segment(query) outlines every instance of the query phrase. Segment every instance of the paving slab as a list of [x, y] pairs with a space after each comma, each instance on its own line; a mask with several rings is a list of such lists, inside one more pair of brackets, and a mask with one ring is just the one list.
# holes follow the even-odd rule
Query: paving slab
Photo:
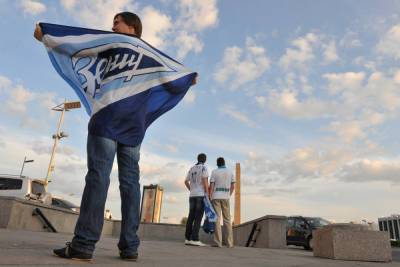
[[67, 234], [23, 231], [19, 230], [0, 229], [0, 265], [5, 266], [86, 266], [90, 265], [105, 266], [188, 266], [192, 267], [201, 266], [275, 266], [318, 267], [322, 266], [326, 267], [337, 266], [343, 267], [352, 266], [380, 266], [385, 267], [400, 266], [400, 262], [381, 263], [331, 260], [314, 257], [312, 253], [301, 249], [273, 249], [236, 247], [232, 248], [196, 247], [186, 246], [181, 242], [146, 240], [142, 241], [139, 251], [139, 262], [129, 262], [121, 261], [118, 256], [117, 244], [118, 239], [110, 237], [103, 237], [97, 246], [93, 261], [88, 263], [58, 258], [52, 254], [52, 249], [62, 247], [65, 242], [70, 240], [73, 235]]

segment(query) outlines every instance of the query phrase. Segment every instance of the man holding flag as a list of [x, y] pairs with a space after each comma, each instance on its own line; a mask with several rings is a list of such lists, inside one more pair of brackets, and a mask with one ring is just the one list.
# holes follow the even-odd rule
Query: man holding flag
[[196, 74], [141, 39], [142, 25], [139, 16], [129, 12], [123, 12], [115, 15], [111, 32], [42, 23], [36, 26], [34, 36], [45, 45], [52, 63], [58, 73], [75, 91], [91, 117], [88, 128], [87, 149], [88, 171], [85, 179], [86, 183], [82, 198], [79, 217], [75, 227], [73, 239], [63, 248], [54, 250], [55, 255], [66, 258], [91, 261], [96, 243], [100, 237], [104, 220], [103, 216], [112, 167], [115, 155], [117, 156], [120, 187], [122, 220], [120, 238], [118, 244], [120, 259], [136, 261], [138, 256], [139, 239], [137, 235], [139, 224], [140, 195], [139, 170], [140, 146], [148, 126], [160, 116], [172, 108], [183, 98], [190, 86], [196, 83]]

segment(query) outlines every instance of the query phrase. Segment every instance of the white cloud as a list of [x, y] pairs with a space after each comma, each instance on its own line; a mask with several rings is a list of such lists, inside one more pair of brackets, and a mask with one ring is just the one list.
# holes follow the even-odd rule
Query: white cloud
[[365, 88], [361, 93], [363, 93], [358, 97], [362, 98], [363, 105], [367, 105], [372, 108], [376, 110], [384, 110], [389, 116], [389, 112], [395, 115], [398, 114], [393, 112], [400, 108], [400, 93], [398, 89], [398, 85], [394, 77], [389, 77], [383, 73], [379, 72], [373, 72], [368, 79], [368, 82]]
[[175, 39], [174, 43], [177, 48], [177, 56], [178, 60], [182, 60], [190, 51], [194, 51], [195, 53], [199, 53], [202, 51], [203, 47], [203, 43], [199, 40], [197, 35], [195, 34], [191, 34], [185, 31], [180, 31], [177, 35], [176, 39]]
[[253, 39], [247, 37], [246, 43], [246, 47], [243, 49], [236, 46], [226, 48], [224, 52], [224, 56], [221, 62], [217, 64], [217, 69], [214, 78], [218, 83], [222, 84], [228, 81], [229, 85], [231, 89], [236, 89], [248, 82], [254, 81], [267, 71], [270, 67], [270, 60], [266, 54], [265, 48], [256, 44]]
[[224, 106], [220, 108], [220, 112], [223, 114], [227, 115], [236, 120], [250, 127], [255, 127], [256, 125], [256, 123], [252, 120], [245, 114], [237, 110], [234, 106], [230, 105], [224, 105]]
[[176, 153], [180, 150], [177, 149], [179, 148], [173, 145], [167, 144], [166, 147], [167, 151], [171, 153]]
[[297, 91], [285, 89], [284, 91], [270, 90], [268, 97], [268, 107], [271, 111], [289, 118], [296, 119], [311, 119], [325, 117], [329, 117], [334, 116], [334, 112], [337, 106], [334, 102], [329, 102], [325, 101], [312, 97], [307, 98], [301, 101], [299, 98]]
[[397, 59], [400, 59], [400, 24], [396, 24], [398, 25], [395, 25], [386, 32], [383, 37], [380, 41], [377, 46], [377, 51], [383, 55], [392, 56]]
[[56, 95], [52, 92], [37, 92], [23, 86], [23, 85], [12, 82], [9, 78], [0, 75], [0, 94], [3, 93], [4, 99], [4, 105], [0, 107], [0, 111], [3, 111], [3, 113], [19, 119], [19, 125], [22, 127], [40, 131], [41, 130], [50, 128], [46, 122], [46, 118], [51, 118], [54, 114], [49, 113], [49, 109], [55, 106]]
[[256, 96], [255, 99], [256, 103], [262, 108], [264, 108], [265, 107], [267, 102], [267, 98], [263, 96]]
[[355, 48], [360, 47], [363, 45], [358, 37], [358, 33], [350, 30], [347, 30], [343, 38], [339, 41], [339, 45], [342, 47], [351, 48]]
[[19, 3], [20, 6], [25, 14], [36, 15], [40, 14], [46, 11], [46, 5], [45, 5], [39, 1], [27, 0], [21, 0]]
[[285, 54], [280, 58], [279, 63], [282, 68], [286, 70], [292, 67], [296, 67], [301, 68], [305, 67], [305, 64], [315, 58], [314, 52], [313, 50], [315, 46], [319, 44], [320, 41], [318, 36], [313, 33], [309, 33], [303, 37], [297, 38], [290, 43], [296, 48], [287, 48]]
[[335, 41], [331, 40], [328, 44], [324, 44], [323, 47], [324, 51], [323, 52], [324, 62], [327, 63], [331, 63], [337, 61], [339, 58], [337, 54]]
[[55, 93], [53, 92], [43, 92], [45, 93], [37, 92], [39, 93], [35, 93], [35, 98], [42, 107], [46, 109], [52, 108], [56, 106], [64, 100], [61, 99], [57, 99], [57, 97]]
[[359, 56], [352, 60], [352, 63], [358, 66], [361, 66], [368, 70], [373, 71], [377, 71], [377, 62], [376, 62], [372, 60], [368, 60], [363, 57], [364, 56]]
[[[143, 26], [143, 39], [159, 49], [163, 49], [167, 47], [172, 47], [176, 48], [178, 58], [182, 60], [188, 53], [193, 52], [198, 53], [202, 51], [204, 45], [199, 36], [200, 33], [208, 28], [216, 26], [218, 22], [218, 10], [215, 0], [182, 0], [174, 7], [178, 7], [178, 14], [175, 21], [167, 14], [151, 6], [145, 6], [138, 11], [138, 15], [141, 17]], [[61, 3], [67, 12], [77, 21], [90, 28], [97, 28], [110, 31], [114, 15], [119, 12], [129, 10], [138, 10], [139, 6], [136, 2], [129, 0], [90, 0], [86, 1], [64, 0]]]
[[400, 84], [400, 70], [398, 70], [394, 75], [394, 81], [395, 83]]
[[175, 36], [172, 43], [176, 49], [178, 59], [181, 60], [185, 58], [187, 54], [191, 52], [200, 53], [203, 49], [204, 45], [199, 36], [202, 32], [209, 28], [216, 26], [218, 22], [218, 9], [215, 0], [180, 0], [177, 5], [178, 7], [179, 13], [174, 24], [174, 29], [171, 36]]
[[357, 139], [362, 139], [367, 137], [367, 135], [364, 130], [360, 122], [358, 121], [335, 121], [330, 124], [329, 129], [330, 130], [336, 132], [337, 135], [343, 140], [348, 143], [350, 143], [354, 140]]
[[122, 11], [131, 10], [135, 10], [135, 7], [130, 0], [97, 0], [75, 1], [71, 1], [65, 0], [60, 2], [64, 8], [71, 16], [74, 19], [85, 26], [92, 28], [97, 28], [103, 30], [111, 31], [113, 19], [115, 14]]
[[343, 91], [348, 90], [359, 90], [361, 87], [365, 77], [365, 73], [363, 72], [347, 72], [345, 73], [328, 73], [323, 75], [323, 79], [324, 78], [328, 80], [328, 88], [330, 93], [332, 94], [336, 94]]
[[[270, 111], [290, 119], [315, 119], [322, 118], [331, 120], [319, 128], [335, 133], [339, 140], [348, 144], [356, 141], [360, 141], [366, 143], [370, 142], [370, 134], [376, 133], [381, 125], [390, 120], [397, 119], [400, 115], [400, 92], [397, 87], [400, 81], [400, 71], [393, 69], [387, 73], [379, 72], [373, 72], [368, 75], [364, 72], [325, 73], [321, 76], [327, 81], [326, 91], [322, 90], [317, 95], [313, 95], [304, 90], [290, 89], [290, 87], [300, 86], [297, 82], [295, 75], [286, 75], [285, 81], [281, 82], [282, 89], [268, 90], [266, 106], [264, 97], [258, 98], [258, 105], [262, 107], [267, 106]], [[300, 82], [308, 86], [307, 76], [299, 76]]]
[[299, 78], [301, 84], [301, 88], [303, 93], [309, 95], [311, 95], [313, 91], [313, 88], [309, 83], [307, 76], [301, 75]]
[[77, 5], [78, 1], [79, 0], [60, 0], [61, 4], [65, 9], [70, 10], [71, 10]]
[[400, 173], [400, 160], [374, 159], [361, 159], [354, 162], [345, 165], [342, 170], [340, 174], [340, 179], [347, 182], [359, 182], [382, 181], [387, 181], [398, 184], [400, 181], [398, 178], [398, 174]]
[[183, 100], [184, 103], [189, 104], [193, 104], [195, 101], [197, 96], [196, 92], [192, 89], [188, 91], [185, 96]]
[[327, 181], [335, 178], [337, 173], [341, 170], [342, 166], [351, 161], [354, 157], [354, 153], [352, 149], [341, 146], [339, 144], [331, 145], [327, 145], [322, 143], [298, 148], [288, 152], [285, 156], [275, 160], [270, 160], [267, 156], [255, 153], [249, 153], [243, 165], [243, 172], [251, 183], [250, 184], [268, 188], [274, 186], [285, 187], [286, 189], [288, 185], [294, 185], [293, 182], [304, 179], [310, 180], [313, 179], [321, 179]]
[[169, 16], [150, 6], [146, 6], [141, 13], [143, 28], [143, 34], [142, 38], [148, 42], [152, 45], [158, 48], [163, 48], [167, 46], [167, 37], [171, 34], [172, 28], [172, 22]]
[[34, 93], [26, 89], [22, 86], [20, 85], [15, 86], [10, 93], [10, 96], [6, 105], [8, 110], [12, 113], [21, 113], [25, 112], [27, 107], [27, 103], [32, 100], [33, 100], [34, 96]]
[[216, 0], [180, 0], [178, 4], [179, 6], [180, 14], [177, 23], [184, 29], [198, 32], [217, 25], [218, 21], [218, 10]]
[[10, 79], [4, 76], [0, 75], [0, 94], [2, 91], [6, 91], [9, 90], [12, 85], [12, 83]]

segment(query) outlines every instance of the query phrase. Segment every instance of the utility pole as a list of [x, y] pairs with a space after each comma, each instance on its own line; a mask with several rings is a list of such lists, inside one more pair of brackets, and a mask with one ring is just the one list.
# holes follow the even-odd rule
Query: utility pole
[[77, 102], [65, 102], [56, 106], [56, 107], [52, 108], [52, 110], [56, 111], [60, 111], [61, 113], [57, 128], [57, 132], [52, 137], [54, 140], [54, 142], [51, 155], [49, 164], [46, 177], [44, 183], [46, 187], [50, 181], [51, 182], [50, 178], [51, 174], [54, 170], [55, 165], [54, 162], [55, 155], [56, 149], [58, 143], [61, 138], [68, 137], [68, 134], [65, 133], [61, 131], [61, 128], [64, 118], [65, 111], [69, 111], [71, 109], [80, 108], [81, 106], [80, 101], [75, 101]]
[[20, 175], [21, 178], [22, 176], [22, 175], [24, 168], [25, 163], [30, 163], [35, 161], [33, 160], [26, 160], [26, 156], [25, 155], [21, 170]]
[[234, 225], [239, 225], [241, 221], [241, 174], [240, 163], [236, 163], [236, 174], [235, 193], [235, 198], [234, 217]]

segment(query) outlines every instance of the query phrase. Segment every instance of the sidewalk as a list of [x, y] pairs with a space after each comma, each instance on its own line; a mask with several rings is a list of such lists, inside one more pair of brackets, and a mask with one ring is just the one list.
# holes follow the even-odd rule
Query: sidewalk
[[210, 267], [219, 266], [293, 266], [299, 267], [304, 266], [326, 267], [335, 266], [345, 267], [350, 266], [380, 266], [385, 267], [400, 266], [400, 251], [396, 250], [397, 255], [392, 263], [377, 263], [338, 261], [313, 257], [312, 253], [301, 249], [290, 249], [281, 250], [239, 247], [232, 248], [196, 247], [186, 246], [179, 242], [159, 241], [142, 241], [139, 253], [139, 262], [129, 262], [121, 261], [118, 256], [117, 244], [118, 240], [114, 238], [102, 238], [97, 247], [94, 259], [91, 263], [62, 259], [52, 255], [52, 249], [62, 247], [66, 241], [71, 240], [71, 235], [55, 233], [18, 231], [0, 229], [0, 266], [80, 266], [87, 265], [110, 266], [177, 266], [181, 267], [188, 266], [192, 267], [201, 266], [206, 266]]

